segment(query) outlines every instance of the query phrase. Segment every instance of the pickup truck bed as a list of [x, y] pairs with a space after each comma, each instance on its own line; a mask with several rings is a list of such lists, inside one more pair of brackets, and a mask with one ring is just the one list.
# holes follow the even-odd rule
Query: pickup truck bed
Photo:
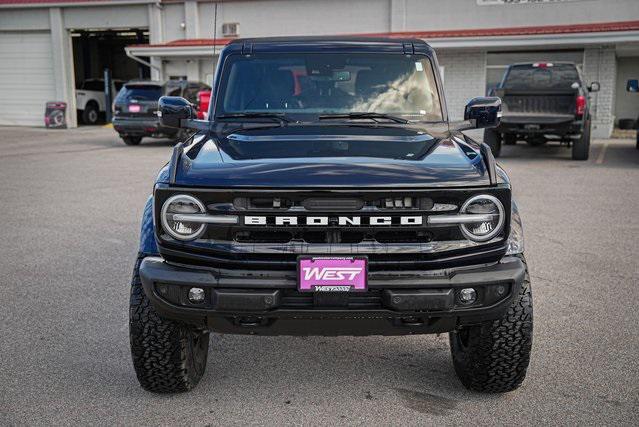
[[514, 144], [522, 138], [532, 145], [541, 145], [551, 138], [573, 147], [573, 158], [579, 160], [587, 159], [589, 150], [590, 130], [590, 118], [588, 100], [588, 92], [591, 88], [585, 86], [576, 65], [571, 63], [528, 63], [511, 65], [506, 72], [500, 87], [495, 90], [495, 95], [502, 99], [502, 118], [498, 129], [485, 131], [485, 141], [491, 148], [495, 157], [500, 154], [502, 139], [507, 144]]

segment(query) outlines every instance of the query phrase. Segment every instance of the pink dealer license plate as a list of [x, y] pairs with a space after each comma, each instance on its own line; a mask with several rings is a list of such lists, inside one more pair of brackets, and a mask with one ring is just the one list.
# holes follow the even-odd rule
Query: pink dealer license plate
[[129, 105], [128, 108], [129, 112], [136, 112], [136, 113], [141, 111], [141, 106], [139, 105]]
[[314, 257], [310, 258], [300, 258], [298, 261], [298, 289], [302, 292], [335, 292], [366, 291], [367, 287], [367, 259], [360, 257]]

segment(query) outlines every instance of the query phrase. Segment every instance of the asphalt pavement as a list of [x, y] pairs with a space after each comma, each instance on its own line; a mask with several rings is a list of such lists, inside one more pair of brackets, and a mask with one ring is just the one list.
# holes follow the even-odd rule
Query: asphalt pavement
[[85, 127], [74, 130], [0, 128], [0, 425], [34, 425], [86, 424], [291, 425], [362, 424], [371, 425], [600, 424], [633, 425], [639, 424], [639, 311], [639, 152], [630, 140], [595, 140], [589, 162], [571, 162], [569, 149], [553, 147], [506, 146], [499, 161], [510, 175], [523, 218], [534, 299], [534, 347], [528, 376], [520, 390], [504, 395], [483, 395], [465, 390], [453, 372], [447, 336], [301, 338], [212, 335], [206, 375], [194, 391], [177, 395], [156, 395], [142, 390], [137, 383], [130, 358], [127, 321], [130, 276], [137, 248], [140, 216], [157, 171], [170, 158], [171, 142], [150, 140], [135, 148], [123, 145], [111, 128]]

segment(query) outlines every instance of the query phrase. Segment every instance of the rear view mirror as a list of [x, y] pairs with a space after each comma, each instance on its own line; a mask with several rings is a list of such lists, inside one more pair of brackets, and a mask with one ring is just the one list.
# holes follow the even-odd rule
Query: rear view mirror
[[495, 127], [499, 125], [501, 116], [501, 99], [498, 97], [476, 97], [469, 101], [465, 108], [464, 115], [464, 120], [474, 121], [474, 128], [484, 128]]
[[593, 81], [588, 88], [589, 91], [592, 92], [598, 92], [600, 89], [600, 83], [596, 81]]
[[196, 118], [196, 112], [192, 104], [182, 97], [168, 96], [164, 96], [159, 99], [159, 110], [158, 114], [160, 118], [161, 125], [166, 127], [177, 128], [184, 127], [181, 120], [187, 120]]
[[627, 83], [626, 89], [628, 92], [632, 92], [636, 93], [639, 92], [639, 80], [635, 79], [630, 79], [632, 80], [628, 80]]

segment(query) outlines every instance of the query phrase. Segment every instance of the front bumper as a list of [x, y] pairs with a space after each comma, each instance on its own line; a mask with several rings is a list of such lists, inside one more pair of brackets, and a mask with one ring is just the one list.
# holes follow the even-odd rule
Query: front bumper
[[[204, 327], [216, 332], [229, 333], [275, 335], [395, 335], [448, 332], [464, 325], [471, 325], [501, 317], [519, 291], [525, 277], [525, 266], [520, 258], [508, 256], [494, 264], [433, 271], [389, 271], [369, 273], [367, 292], [332, 295], [297, 292], [295, 272], [284, 271], [225, 270], [188, 267], [169, 264], [159, 257], [146, 257], [140, 265], [140, 276], [145, 292], [156, 310], [165, 317]], [[470, 305], [463, 305], [458, 299], [458, 290], [469, 287], [476, 288], [478, 300]], [[197, 305], [188, 300], [188, 290], [193, 286], [205, 289], [205, 301]]]

